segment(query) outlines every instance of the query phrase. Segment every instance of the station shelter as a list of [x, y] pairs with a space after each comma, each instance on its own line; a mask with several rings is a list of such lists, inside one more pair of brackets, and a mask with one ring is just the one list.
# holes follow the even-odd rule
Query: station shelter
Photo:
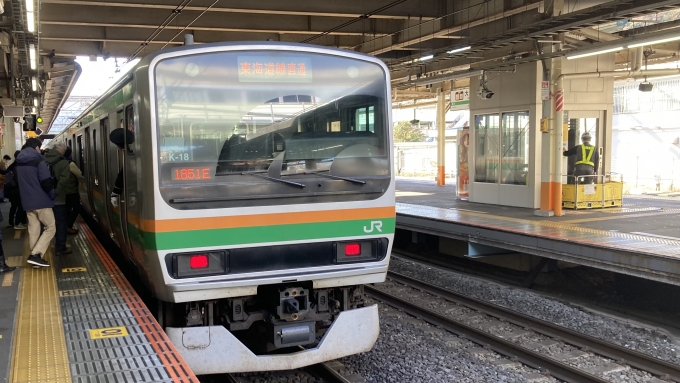
[[[495, 93], [489, 100], [474, 96], [470, 98], [469, 200], [473, 202], [538, 209], [541, 205], [542, 191], [550, 180], [551, 164], [555, 157], [555, 149], [551, 150], [552, 127], [546, 132], [541, 132], [541, 118], [552, 118], [544, 112], [553, 108], [554, 93], [549, 95], [551, 100], [542, 100], [542, 90], [544, 75], [543, 63], [539, 61], [517, 65], [512, 70], [487, 73], [485, 81], [488, 88]], [[593, 137], [591, 142], [601, 154], [596, 184], [601, 184], [610, 172], [614, 77], [595, 77], [597, 73], [614, 70], [614, 54], [608, 54], [575, 59], [559, 58], [563, 77], [563, 101], [562, 148], [556, 148], [560, 152], [581, 143], [580, 137], [586, 131]], [[561, 184], [566, 185], [573, 184], [574, 159], [565, 157], [561, 161]], [[471, 78], [470, 83], [473, 90], [480, 80], [479, 76]], [[569, 74], [587, 74], [573, 79], [569, 79]]]

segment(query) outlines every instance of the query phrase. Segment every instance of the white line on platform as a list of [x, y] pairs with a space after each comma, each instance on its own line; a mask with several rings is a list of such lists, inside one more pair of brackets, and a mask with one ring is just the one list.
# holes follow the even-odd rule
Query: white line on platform
[[449, 208], [450, 210], [454, 210], [465, 211], [478, 213], [483, 214], [488, 214], [488, 212], [472, 210], [467, 209], [455, 208]]
[[676, 237], [665, 236], [652, 234], [648, 233], [640, 232], [631, 232], [631, 234], [634, 234], [648, 236], [658, 238], [673, 240], [680, 240], [680, 238]]

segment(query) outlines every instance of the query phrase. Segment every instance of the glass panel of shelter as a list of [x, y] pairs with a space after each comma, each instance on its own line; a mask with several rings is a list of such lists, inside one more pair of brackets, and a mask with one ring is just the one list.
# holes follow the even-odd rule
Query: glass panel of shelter
[[529, 168], [529, 143], [528, 132], [530, 125], [529, 111], [522, 111], [518, 112], [502, 113], [502, 127], [501, 174], [501, 184], [524, 185], [528, 185], [527, 175]]
[[527, 177], [529, 165], [529, 136], [530, 122], [529, 111], [519, 111], [475, 116], [475, 145], [476, 151], [475, 160], [475, 182], [517, 185], [528, 185]]

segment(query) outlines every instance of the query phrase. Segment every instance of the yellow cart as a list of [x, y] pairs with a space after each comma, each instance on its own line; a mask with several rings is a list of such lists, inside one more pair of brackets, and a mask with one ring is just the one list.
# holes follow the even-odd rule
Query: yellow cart
[[[616, 181], [612, 180], [612, 174], [605, 175], [581, 176], [572, 184], [562, 184], [562, 204], [563, 208], [576, 209], [584, 209], [614, 207], [622, 207], [623, 203], [622, 195], [623, 189], [623, 182], [621, 178]], [[595, 177], [603, 179], [604, 183], [588, 184], [579, 183], [579, 180], [585, 177]], [[575, 176], [566, 176], [574, 180]]]

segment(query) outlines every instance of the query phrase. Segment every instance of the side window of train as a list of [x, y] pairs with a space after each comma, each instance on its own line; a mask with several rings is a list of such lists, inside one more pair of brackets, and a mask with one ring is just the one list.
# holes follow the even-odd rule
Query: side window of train
[[95, 185], [99, 185], [98, 172], [98, 149], [97, 151], [98, 144], [97, 129], [93, 129], [92, 134], [93, 145], [94, 167], [94, 181]]
[[362, 107], [355, 110], [355, 117], [354, 126], [356, 131], [366, 131], [375, 132], [375, 120], [374, 122], [375, 115], [374, 110], [374, 106], [370, 106], [366, 107]]
[[[136, 133], [134, 123], [134, 112], [133, 105], [128, 105], [125, 109], [125, 128], [129, 131], [134, 135], [136, 135]], [[128, 154], [133, 156], [134, 152], [129, 143], [128, 146]]]

